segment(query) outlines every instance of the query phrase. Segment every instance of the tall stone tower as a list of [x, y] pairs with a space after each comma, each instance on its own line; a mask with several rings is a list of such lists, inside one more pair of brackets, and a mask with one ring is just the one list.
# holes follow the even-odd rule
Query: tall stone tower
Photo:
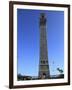
[[49, 64], [48, 61], [48, 53], [47, 49], [48, 51], [47, 46], [46, 32], [46, 18], [44, 13], [41, 13], [40, 18], [39, 25], [40, 23], [39, 27], [40, 25], [40, 54], [39, 67], [39, 73], [38, 77], [43, 79], [46, 78], [50, 78]]

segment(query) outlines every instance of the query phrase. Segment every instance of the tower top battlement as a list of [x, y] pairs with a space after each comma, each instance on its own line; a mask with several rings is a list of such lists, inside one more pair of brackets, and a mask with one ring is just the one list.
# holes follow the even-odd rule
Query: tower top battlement
[[42, 25], [46, 25], [46, 20], [45, 13], [41, 13], [40, 16], [40, 27]]
[[44, 18], [45, 17], [45, 13], [41, 13], [41, 17]]

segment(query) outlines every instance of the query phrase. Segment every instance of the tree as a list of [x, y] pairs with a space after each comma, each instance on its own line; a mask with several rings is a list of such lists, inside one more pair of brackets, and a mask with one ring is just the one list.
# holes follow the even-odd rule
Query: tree
[[59, 68], [56, 69], [62, 74], [63, 72], [63, 70]]

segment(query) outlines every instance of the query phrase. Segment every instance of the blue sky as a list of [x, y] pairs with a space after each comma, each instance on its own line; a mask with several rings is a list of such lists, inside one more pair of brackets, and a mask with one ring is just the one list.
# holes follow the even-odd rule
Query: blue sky
[[27, 75], [36, 76], [38, 75], [39, 67], [39, 59], [40, 43], [40, 36], [39, 23], [40, 13], [45, 13], [47, 21], [47, 41], [48, 53], [48, 57], [50, 69], [50, 74], [52, 75], [60, 73], [57, 70], [58, 67], [64, 70], [64, 12], [62, 11], [53, 11], [43, 10], [45, 11], [41, 10], [34, 10], [22, 9], [18, 9], [17, 12], [17, 21], [18, 19], [17, 24], [17, 57], [18, 63], [17, 61], [18, 69], [18, 73], [22, 74], [23, 75]]

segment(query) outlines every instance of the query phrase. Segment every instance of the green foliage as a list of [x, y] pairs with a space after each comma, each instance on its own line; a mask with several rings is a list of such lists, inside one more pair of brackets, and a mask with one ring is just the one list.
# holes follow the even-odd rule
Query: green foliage
[[56, 69], [62, 74], [63, 72], [63, 70], [59, 68]]

